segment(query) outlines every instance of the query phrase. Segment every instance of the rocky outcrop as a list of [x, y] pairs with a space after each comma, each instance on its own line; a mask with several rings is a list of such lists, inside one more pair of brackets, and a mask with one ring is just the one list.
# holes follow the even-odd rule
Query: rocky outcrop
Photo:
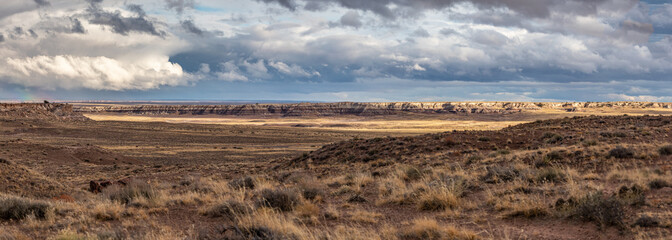
[[672, 109], [672, 103], [634, 102], [588, 102], [584, 103], [574, 102], [569, 103], [497, 102], [400, 102], [378, 103], [340, 102], [338, 103], [309, 103], [287, 104], [252, 104], [230, 105], [133, 105], [87, 106], [74, 107], [76, 112], [89, 113], [113, 113], [159, 115], [175, 114], [206, 115], [210, 114], [219, 115], [250, 116], [321, 116], [354, 115], [366, 116], [381, 115], [389, 115], [409, 113], [439, 114], [446, 113], [483, 114], [508, 114], [534, 110], [551, 109], [570, 111], [580, 111], [586, 108], [663, 108]]
[[40, 119], [47, 119], [51, 120], [55, 119], [64, 120], [85, 120], [87, 119], [80, 113], [74, 111], [73, 106], [69, 104], [51, 103], [43, 103], [39, 104], [35, 103], [2, 103], [0, 106], [0, 117], [6, 117]]

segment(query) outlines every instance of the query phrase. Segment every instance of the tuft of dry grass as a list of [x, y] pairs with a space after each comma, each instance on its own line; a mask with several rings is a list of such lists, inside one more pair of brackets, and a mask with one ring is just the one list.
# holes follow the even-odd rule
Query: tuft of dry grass
[[125, 213], [125, 207], [118, 202], [108, 201], [104, 201], [98, 203], [94, 205], [91, 211], [93, 216], [97, 219], [101, 221], [119, 220]]
[[382, 216], [381, 214], [359, 209], [361, 210], [356, 210], [350, 214], [350, 220], [355, 222], [362, 223], [366, 223], [370, 224], [377, 223], [379, 218]]
[[123, 204], [137, 204], [143, 206], [156, 206], [161, 205], [162, 196], [160, 192], [155, 187], [148, 183], [138, 180], [134, 180], [125, 186], [114, 185], [103, 190], [103, 195], [110, 199], [110, 200], [119, 202]]
[[433, 240], [447, 239], [458, 240], [467, 240], [480, 239], [475, 233], [464, 230], [459, 230], [451, 226], [440, 226], [436, 220], [425, 218], [415, 219], [410, 227], [398, 231], [398, 236], [400, 239], [411, 240], [426, 240], [424, 239]]
[[243, 237], [247, 239], [315, 239], [314, 234], [304, 226], [300, 226], [290, 219], [274, 210], [270, 209], [261, 209], [252, 214], [239, 216], [236, 220], [237, 227]]
[[459, 205], [459, 201], [458, 197], [453, 190], [446, 186], [440, 186], [438, 187], [430, 188], [430, 189], [420, 194], [417, 201], [417, 208], [422, 211], [438, 211], [442, 210], [455, 208]]

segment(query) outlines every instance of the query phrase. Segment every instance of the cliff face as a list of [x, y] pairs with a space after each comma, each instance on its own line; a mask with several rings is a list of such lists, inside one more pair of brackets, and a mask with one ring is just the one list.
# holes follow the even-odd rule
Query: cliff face
[[288, 104], [254, 104], [232, 105], [142, 105], [124, 106], [120, 105], [102, 106], [85, 106], [75, 107], [75, 112], [90, 113], [114, 113], [160, 115], [176, 114], [205, 115], [264, 116], [321, 116], [354, 115], [366, 116], [381, 115], [390, 115], [408, 113], [425, 113], [429, 114], [452, 113], [483, 114], [508, 114], [535, 110], [552, 109], [568, 111], [580, 111], [585, 108], [663, 108], [672, 109], [672, 103], [617, 102], [575, 103], [542, 103], [520, 102], [409, 102], [375, 103], [340, 102], [338, 103], [310, 103]]
[[55, 119], [84, 120], [86, 119], [81, 113], [75, 112], [72, 105], [68, 104], [61, 104], [47, 103], [43, 104], [23, 103], [14, 104], [4, 103], [0, 105], [0, 117], [30, 118], [47, 119]]

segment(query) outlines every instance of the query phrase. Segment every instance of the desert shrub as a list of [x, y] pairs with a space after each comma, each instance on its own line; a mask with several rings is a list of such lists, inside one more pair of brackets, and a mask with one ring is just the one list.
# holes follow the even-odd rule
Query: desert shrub
[[149, 183], [137, 180], [133, 180], [125, 186], [114, 185], [107, 188], [103, 190], [103, 195], [110, 199], [110, 200], [119, 202], [124, 204], [128, 204], [135, 200], [140, 198], [144, 198], [150, 201], [156, 201], [160, 196], [159, 191], [149, 184]]
[[43, 201], [33, 200], [25, 198], [12, 196], [0, 195], [0, 220], [20, 220], [24, 219], [29, 216], [33, 215], [38, 219], [45, 219], [50, 211], [54, 210], [49, 203]]
[[467, 160], [466, 164], [469, 165], [477, 162], [483, 160], [483, 157], [481, 155], [475, 154], [470, 156], [467, 159]]
[[296, 191], [289, 189], [278, 189], [274, 190], [268, 189], [264, 189], [261, 193], [259, 198], [256, 202], [257, 206], [262, 206], [269, 207], [283, 211], [292, 211], [299, 202], [300, 201], [299, 196]]
[[246, 177], [235, 179], [229, 182], [229, 186], [234, 189], [243, 189], [243, 188], [251, 190], [255, 188], [256, 184], [256, 183], [255, 179], [249, 176], [246, 176]]
[[652, 189], [660, 189], [665, 187], [669, 187], [672, 185], [666, 181], [662, 179], [654, 179], [649, 182], [649, 187]]
[[526, 178], [527, 173], [527, 169], [521, 169], [514, 165], [500, 166], [494, 165], [496, 166], [490, 166], [486, 167], [487, 174], [480, 178], [487, 183], [496, 183], [514, 181], [512, 180]]
[[634, 155], [635, 154], [633, 150], [631, 149], [620, 146], [610, 150], [609, 152], [609, 156], [612, 157], [621, 159], [626, 158], [632, 158]]
[[618, 137], [619, 138], [627, 137], [627, 134], [623, 132], [602, 132], [599, 134], [603, 137], [608, 138]]
[[205, 212], [205, 215], [212, 217], [225, 217], [233, 220], [236, 216], [248, 214], [252, 212], [252, 208], [248, 205], [234, 200], [227, 200], [223, 202], [212, 207]]
[[641, 216], [641, 217], [637, 219], [633, 225], [643, 227], [658, 227], [660, 224], [660, 220], [654, 217], [649, 216], [645, 215], [646, 216]]
[[672, 155], [672, 145], [668, 145], [660, 147], [658, 151], [660, 155], [666, 156], [671, 155]]
[[605, 197], [601, 191], [596, 191], [586, 195], [577, 201], [573, 215], [585, 221], [590, 221], [596, 223], [598, 227], [613, 226], [620, 228], [624, 228], [624, 224], [623, 220], [624, 216], [624, 209], [621, 201], [614, 197]]
[[309, 200], [315, 200], [319, 198], [324, 196], [324, 192], [322, 188], [318, 186], [314, 185], [309, 185], [303, 184], [300, 188], [303, 198]]
[[631, 205], [636, 205], [640, 206], [645, 204], [645, 193], [642, 187], [641, 187], [637, 185], [630, 186], [632, 187], [623, 186], [618, 190], [617, 196], [624, 204]]
[[599, 143], [596, 140], [592, 139], [587, 139], [582, 142], [583, 147], [584, 146], [587, 147], [591, 146], [595, 146]]
[[409, 166], [404, 171], [404, 180], [409, 181], [413, 181], [418, 180], [422, 178], [423, 174], [419, 169], [415, 167]]
[[555, 133], [547, 132], [542, 136], [542, 141], [543, 139], [546, 143], [553, 144], [557, 143], [563, 140], [563, 136], [559, 134]]
[[550, 168], [545, 168], [538, 171], [536, 177], [537, 182], [564, 182], [566, 179], [565, 173], [561, 170], [557, 168], [549, 167]]
[[491, 141], [490, 140], [490, 138], [486, 137], [480, 137], [479, 136], [478, 141], [485, 142]]
[[562, 160], [563, 158], [563, 154], [559, 151], [552, 151], [547, 154], [546, 154], [545, 158], [549, 160], [550, 161]]
[[436, 220], [430, 219], [416, 219], [410, 227], [405, 228], [398, 231], [397, 235], [400, 239], [409, 240], [436, 240], [440, 239], [463, 240], [478, 239], [477, 235], [473, 233], [467, 231], [455, 229], [454, 227], [446, 226], [440, 226]]

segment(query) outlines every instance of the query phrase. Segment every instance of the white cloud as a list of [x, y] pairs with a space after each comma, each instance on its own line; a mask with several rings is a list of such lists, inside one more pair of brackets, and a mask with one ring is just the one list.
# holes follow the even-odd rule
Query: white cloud
[[273, 67], [274, 68], [280, 72], [287, 75], [295, 77], [305, 77], [320, 76], [319, 72], [314, 71], [311, 73], [308, 72], [299, 66], [294, 64], [290, 65], [287, 64], [279, 61], [271, 61], [273, 62], [269, 62], [269, 66]]
[[188, 81], [188, 74], [185, 74], [179, 65], [168, 62], [166, 58], [140, 62], [121, 62], [117, 60], [105, 57], [87, 57], [63, 55], [57, 56], [39, 56], [23, 58], [5, 58], [0, 69], [0, 76], [9, 79], [10, 83], [20, 84], [31, 87], [57, 87], [70, 89], [83, 87], [98, 90], [118, 90], [139, 89], [143, 90], [155, 88], [165, 85], [173, 85], [183, 84]]
[[223, 71], [221, 72], [217, 72], [216, 75], [220, 80], [229, 81], [248, 81], [247, 77], [241, 73], [241, 71], [238, 66], [236, 66], [232, 61], [221, 63]]

